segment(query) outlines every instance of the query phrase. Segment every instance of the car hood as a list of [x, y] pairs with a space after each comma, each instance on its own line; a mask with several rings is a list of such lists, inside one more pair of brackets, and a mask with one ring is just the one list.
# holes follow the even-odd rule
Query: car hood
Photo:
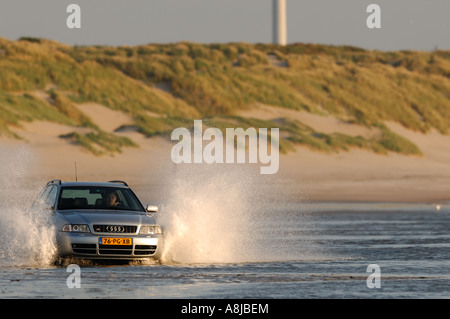
[[59, 218], [63, 219], [66, 223], [75, 224], [88, 224], [92, 225], [97, 224], [124, 225], [133, 225], [152, 224], [156, 224], [155, 218], [150, 214], [142, 212], [130, 211], [111, 211], [89, 210], [78, 211], [76, 210], [72, 210], [68, 211], [61, 211], [57, 214]]

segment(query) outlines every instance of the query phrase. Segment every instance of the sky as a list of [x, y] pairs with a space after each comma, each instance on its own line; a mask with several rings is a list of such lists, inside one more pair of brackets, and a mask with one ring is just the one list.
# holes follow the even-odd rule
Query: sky
[[[184, 41], [204, 43], [228, 43], [233, 42], [272, 43], [272, 0], [0, 0], [0, 37], [12, 40], [25, 36], [45, 38], [71, 45], [138, 45], [152, 43], [171, 43]], [[363, 48], [387, 51], [400, 50], [420, 50], [429, 51], [437, 49], [450, 50], [450, 0], [287, 0], [288, 43], [313, 43], [337, 45], [350, 45]], [[81, 7], [81, 29], [69, 29], [66, 24], [67, 17], [71, 14], [66, 12], [67, 6], [73, 2]], [[366, 22], [369, 15], [366, 11], [368, 4], [377, 3], [381, 9], [381, 29], [368, 29]]]

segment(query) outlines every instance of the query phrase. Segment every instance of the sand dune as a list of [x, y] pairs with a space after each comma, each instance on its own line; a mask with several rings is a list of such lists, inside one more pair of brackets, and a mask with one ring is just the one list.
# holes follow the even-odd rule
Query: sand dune
[[90, 118], [98, 125], [100, 129], [111, 133], [123, 125], [127, 125], [133, 123], [133, 121], [131, 117], [123, 112], [113, 110], [104, 106], [100, 104], [89, 102], [91, 103], [76, 104], [76, 106], [80, 111], [84, 113]]
[[247, 110], [237, 112], [237, 114], [244, 117], [251, 117], [263, 120], [275, 120], [281, 118], [287, 118], [293, 120], [297, 120], [307, 125], [316, 131], [322, 132], [327, 134], [334, 133], [340, 133], [352, 136], [356, 136], [360, 135], [365, 137], [369, 137], [380, 133], [376, 128], [369, 128], [362, 125], [349, 123], [334, 117], [309, 113], [305, 111], [301, 111], [278, 107], [260, 104], [258, 104]]
[[[280, 171], [274, 176], [259, 177], [258, 187], [269, 196], [273, 194], [274, 200], [339, 201], [442, 202], [450, 199], [450, 144], [450, 136], [444, 136], [435, 131], [425, 134], [410, 131], [395, 123], [385, 123], [394, 131], [408, 138], [422, 149], [423, 156], [405, 156], [392, 153], [388, 155], [378, 155], [371, 152], [357, 149], [333, 154], [327, 154], [304, 147], [297, 147], [296, 152], [280, 155]], [[122, 153], [112, 156], [97, 157], [57, 136], [78, 130], [82, 133], [89, 129], [77, 128], [40, 121], [35, 121], [30, 123], [23, 123], [23, 128], [14, 128], [15, 132], [27, 140], [23, 141], [0, 138], [2, 153], [17, 147], [27, 147], [34, 158], [29, 171], [30, 177], [44, 182], [54, 178], [69, 180], [75, 180], [74, 163], [77, 162], [79, 180], [98, 180], [121, 179], [126, 180], [136, 188], [153, 187], [155, 196], [162, 191], [161, 184], [169, 182], [168, 175], [174, 173], [179, 167], [171, 161], [170, 152], [173, 144], [162, 138], [147, 138], [135, 131], [124, 131], [117, 134], [129, 137], [139, 144], [140, 148], [125, 148]], [[353, 135], [369, 136], [378, 132], [362, 126], [346, 123], [333, 118], [296, 111], [263, 106], [259, 106], [244, 115], [264, 119], [270, 119], [282, 117], [296, 118], [318, 131], [330, 133], [337, 132]], [[79, 109], [91, 118], [99, 127], [108, 132], [113, 132], [122, 125], [131, 124], [131, 119], [126, 114], [108, 109], [101, 105], [89, 103], [80, 105]]]

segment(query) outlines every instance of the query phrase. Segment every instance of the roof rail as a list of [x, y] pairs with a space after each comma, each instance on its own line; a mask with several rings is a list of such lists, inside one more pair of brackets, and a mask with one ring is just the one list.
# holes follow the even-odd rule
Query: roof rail
[[107, 181], [110, 183], [119, 183], [124, 185], [128, 187], [128, 184], [126, 182], [118, 180], [113, 180], [111, 181]]
[[60, 185], [61, 185], [61, 180], [59, 179], [54, 179], [50, 181], [46, 184], [48, 185], [49, 184], [53, 184], [54, 183]]

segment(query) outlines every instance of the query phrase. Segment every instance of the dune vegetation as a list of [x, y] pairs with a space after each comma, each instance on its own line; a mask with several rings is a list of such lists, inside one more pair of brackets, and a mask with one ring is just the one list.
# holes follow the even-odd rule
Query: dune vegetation
[[[111, 47], [107, 46], [70, 46], [44, 39], [25, 38], [15, 41], [0, 38], [0, 134], [20, 138], [11, 128], [25, 121], [44, 120], [76, 127], [90, 127], [92, 131], [84, 135], [76, 132], [60, 137], [75, 142], [96, 154], [120, 152], [123, 147], [139, 146], [128, 138], [103, 131], [75, 106], [79, 103], [94, 102], [125, 113], [132, 117], [134, 128], [146, 136], [169, 136], [168, 132], [179, 126], [191, 127], [194, 119], [204, 119], [204, 124], [216, 127], [279, 127], [283, 133], [280, 145], [281, 152], [289, 152], [297, 144], [306, 145], [314, 149], [327, 152], [345, 151], [353, 147], [362, 148], [385, 154], [389, 152], [421, 155], [421, 150], [410, 141], [390, 130], [384, 123], [388, 121], [398, 122], [408, 129], [425, 133], [433, 129], [448, 135], [450, 126], [450, 51], [421, 52], [411, 51], [388, 52], [370, 51], [352, 47], [299, 44], [284, 46], [240, 43], [218, 44], [177, 43], [173, 44]], [[258, 103], [334, 117], [346, 122], [378, 129], [381, 134], [371, 137], [327, 134], [313, 130], [308, 124], [289, 118], [266, 120], [239, 116], [237, 112], [250, 108]], [[40, 98], [34, 92], [43, 92], [47, 98]]]

